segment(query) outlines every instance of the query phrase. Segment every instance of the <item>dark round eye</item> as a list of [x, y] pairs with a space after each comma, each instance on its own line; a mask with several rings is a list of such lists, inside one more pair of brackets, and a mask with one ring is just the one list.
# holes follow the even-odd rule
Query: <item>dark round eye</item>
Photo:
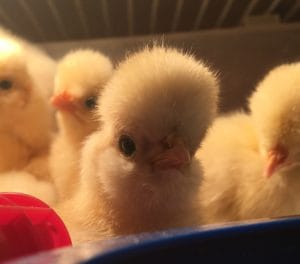
[[119, 139], [119, 147], [122, 154], [128, 157], [132, 156], [136, 150], [136, 147], [134, 142], [130, 137], [126, 135], [121, 135]]
[[11, 88], [13, 84], [12, 81], [8, 80], [1, 80], [0, 83], [0, 89], [5, 90], [7, 90]]
[[92, 97], [88, 97], [85, 101], [84, 103], [87, 108], [90, 109], [94, 109], [96, 105], [97, 101], [97, 98], [94, 96], [90, 96]]

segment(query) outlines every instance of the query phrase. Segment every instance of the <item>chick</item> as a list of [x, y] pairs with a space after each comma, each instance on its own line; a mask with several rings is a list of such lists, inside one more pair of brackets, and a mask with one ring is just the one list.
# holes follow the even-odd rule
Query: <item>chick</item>
[[0, 33], [0, 124], [0, 172], [23, 168], [28, 165], [39, 155], [44, 155], [47, 150], [50, 143], [52, 132], [54, 128], [54, 121], [45, 91], [46, 87], [42, 86], [42, 79], [39, 84], [36, 80], [41, 78], [46, 82], [52, 78], [43, 79], [44, 76], [36, 75], [31, 66], [31, 61], [37, 54], [33, 53], [23, 45], [13, 39], [7, 38]]
[[49, 205], [55, 205], [57, 197], [56, 192], [54, 186], [50, 182], [39, 180], [33, 175], [27, 172], [23, 171], [12, 171], [6, 172], [1, 174], [0, 179], [0, 192], [12, 192], [25, 193], [33, 196], [40, 199]]
[[300, 63], [279, 66], [272, 70], [259, 84], [249, 101], [250, 114], [236, 113], [217, 119], [209, 131], [197, 156], [203, 165], [204, 174], [203, 183], [201, 187], [200, 194], [202, 209], [203, 223], [211, 223], [258, 218], [286, 216], [300, 213], [300, 118], [300, 94], [299, 90], [300, 80]]
[[111, 76], [113, 69], [111, 61], [106, 57], [98, 52], [90, 50], [78, 50], [69, 53], [59, 62], [56, 75], [54, 93], [51, 102], [58, 110], [56, 114], [58, 127], [58, 132], [52, 144], [50, 158], [50, 173], [58, 192], [59, 200], [65, 199], [70, 196], [78, 184], [79, 172], [79, 159], [81, 146], [86, 136], [87, 136], [98, 127], [98, 121], [94, 116], [94, 112], [96, 105], [96, 100], [104, 85]]
[[20, 37], [15, 35], [9, 31], [4, 28], [0, 26], [0, 40], [8, 40], [21, 46], [25, 53], [27, 60], [27, 68], [28, 72], [34, 83], [36, 87], [42, 95], [49, 99], [53, 92], [54, 80], [54, 76], [56, 69], [56, 61], [49, 56], [42, 50], [37, 46], [25, 40]]
[[74, 197], [60, 207], [59, 211], [70, 229], [74, 243], [98, 239], [105, 236], [112, 236], [159, 230], [176, 227], [197, 225], [198, 220], [196, 199], [201, 178], [201, 167], [193, 157], [208, 127], [211, 123], [217, 111], [218, 83], [216, 77], [201, 61], [197, 61], [191, 56], [170, 48], [156, 47], [145, 49], [132, 55], [120, 64], [105, 88], [99, 100], [99, 114], [102, 125], [101, 129], [93, 133], [86, 142], [82, 152], [80, 186]]

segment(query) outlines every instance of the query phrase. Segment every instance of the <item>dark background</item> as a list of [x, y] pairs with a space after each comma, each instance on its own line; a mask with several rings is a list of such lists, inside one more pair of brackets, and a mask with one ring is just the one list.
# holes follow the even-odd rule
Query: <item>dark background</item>
[[59, 58], [69, 50], [82, 47], [91, 47], [99, 50], [110, 56], [117, 63], [127, 53], [155, 40], [193, 52], [197, 57], [202, 59], [218, 72], [221, 80], [221, 110], [228, 111], [245, 106], [247, 96], [267, 71], [279, 64], [300, 60], [300, 0], [0, 0], [0, 23], [14, 32], [32, 41], [37, 42], [55, 58]]
[[138, 35], [157, 34], [175, 32], [184, 32], [208, 29], [240, 27], [249, 17], [274, 15], [283, 23], [289, 23], [300, 22], [300, 0], [294, 0], [0, 0], [0, 23], [19, 34], [32, 40], [41, 42], [48, 41], [75, 40]]

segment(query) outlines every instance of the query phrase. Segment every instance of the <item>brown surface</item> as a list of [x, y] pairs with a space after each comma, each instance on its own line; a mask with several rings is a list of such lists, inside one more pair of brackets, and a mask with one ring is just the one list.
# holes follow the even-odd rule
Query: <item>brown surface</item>
[[[0, 23], [21, 35], [34, 41], [50, 41], [84, 39], [159, 33], [190, 31], [202, 29], [208, 29], [234, 27], [240, 26], [244, 20], [244, 16], [276, 14], [283, 23], [300, 22], [300, 0], [0, 0]], [[203, 15], [197, 24], [200, 11], [205, 3], [209, 3], [203, 10]], [[151, 24], [155, 25], [151, 32]], [[218, 22], [223, 13], [223, 18]]]
[[[219, 71], [222, 86], [221, 97], [221, 110], [227, 111], [241, 107], [245, 105], [247, 97], [255, 85], [260, 79], [270, 68], [282, 63], [291, 62], [296, 61], [300, 59], [300, 24], [294, 24], [289, 26], [282, 26], [263, 28], [254, 28], [227, 30], [205, 31], [194, 33], [167, 35], [164, 37], [165, 43], [191, 51], [196, 54], [198, 58], [202, 58], [215, 69]], [[50, 54], [57, 58], [61, 57], [64, 53], [71, 49], [82, 47], [92, 47], [100, 50], [111, 57], [116, 62], [124, 57], [125, 54], [140, 47], [154, 39], [162, 40], [162, 37], [150, 37], [120, 38], [78, 42], [50, 43], [42, 45], [48, 50]]]

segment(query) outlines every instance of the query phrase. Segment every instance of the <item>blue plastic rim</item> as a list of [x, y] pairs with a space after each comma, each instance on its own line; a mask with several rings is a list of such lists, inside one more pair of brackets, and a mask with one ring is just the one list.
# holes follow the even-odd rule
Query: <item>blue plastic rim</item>
[[275, 220], [225, 226], [214, 228], [194, 230], [181, 230], [136, 236], [131, 241], [139, 241], [135, 243], [129, 243], [125, 246], [113, 248], [106, 252], [82, 263], [169, 263], [225, 263], [229, 262], [240, 263], [290, 263], [294, 260], [300, 264], [300, 217]]

